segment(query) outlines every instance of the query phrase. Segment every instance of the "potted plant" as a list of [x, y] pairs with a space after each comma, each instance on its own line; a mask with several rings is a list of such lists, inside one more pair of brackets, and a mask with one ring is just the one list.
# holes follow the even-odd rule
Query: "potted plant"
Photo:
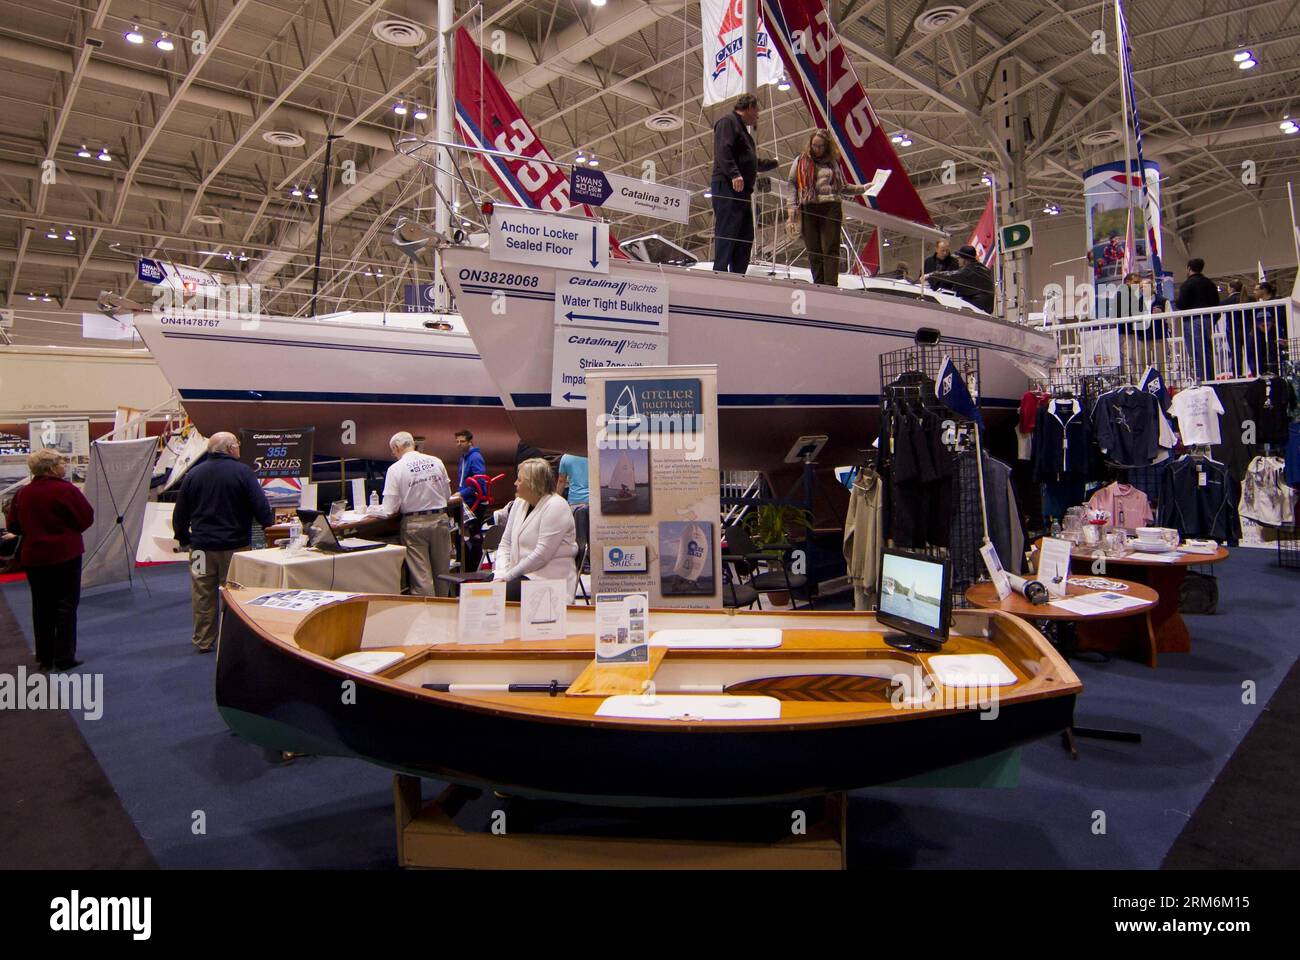
[[[784, 549], [795, 539], [803, 540], [815, 521], [810, 511], [787, 504], [764, 504], [746, 516], [743, 522], [747, 532], [758, 548], [763, 551], [771, 550], [773, 555], [768, 567], [779, 567], [783, 562]], [[791, 603], [788, 591], [775, 591], [769, 595], [774, 605], [783, 606]]]

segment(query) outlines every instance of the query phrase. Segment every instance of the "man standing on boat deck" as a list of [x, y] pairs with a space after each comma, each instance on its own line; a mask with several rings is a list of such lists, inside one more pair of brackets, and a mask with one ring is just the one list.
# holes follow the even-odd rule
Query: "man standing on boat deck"
[[240, 440], [230, 432], [219, 432], [210, 436], [207, 452], [188, 470], [179, 490], [173, 513], [173, 531], [181, 548], [190, 551], [190, 561], [194, 631], [192, 642], [196, 653], [210, 653], [218, 640], [218, 590], [226, 581], [234, 552], [249, 549], [252, 537], [251, 525], [254, 518], [264, 527], [272, 525], [275, 516], [253, 470], [239, 460]]
[[757, 125], [759, 114], [758, 100], [753, 94], [742, 94], [732, 109], [714, 124], [714, 158], [711, 180], [712, 205], [715, 219], [714, 232], [715, 238], [714, 271], [746, 274], [754, 235], [752, 207], [752, 196], [758, 172], [774, 169], [779, 163], [776, 159], [759, 159], [754, 139], [747, 128]]
[[449, 588], [437, 580], [438, 575], [449, 573], [451, 549], [450, 524], [445, 511], [450, 497], [449, 477], [440, 458], [415, 451], [413, 435], [402, 430], [391, 437], [390, 450], [397, 461], [387, 470], [383, 495], [383, 510], [388, 517], [401, 513], [400, 530], [401, 540], [405, 548], [411, 595], [422, 596], [448, 596]]

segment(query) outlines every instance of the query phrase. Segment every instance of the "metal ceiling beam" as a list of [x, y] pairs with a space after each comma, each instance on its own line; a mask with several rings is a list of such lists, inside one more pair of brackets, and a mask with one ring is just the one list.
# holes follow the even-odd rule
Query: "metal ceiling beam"
[[188, 231], [207, 188], [219, 173], [248, 141], [289, 97], [296, 89], [325, 64], [332, 55], [366, 22], [385, 5], [386, 0], [372, 0], [365, 10], [344, 27], [316, 58], [301, 71], [253, 121], [233, 144], [223, 148], [223, 154], [198, 186], [194, 197], [182, 220], [181, 228], [182, 232]]

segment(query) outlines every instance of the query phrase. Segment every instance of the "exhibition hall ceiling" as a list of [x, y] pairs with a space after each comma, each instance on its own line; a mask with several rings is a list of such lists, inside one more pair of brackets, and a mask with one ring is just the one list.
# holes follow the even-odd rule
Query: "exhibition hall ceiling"
[[[322, 261], [332, 308], [398, 306], [413, 269], [390, 245], [391, 225], [401, 213], [432, 221], [433, 192], [427, 170], [393, 150], [402, 136], [434, 134], [434, 0], [0, 0], [0, 295], [13, 307], [35, 292], [61, 302], [111, 289], [139, 297], [134, 259], [151, 254], [249, 276], [274, 291], [273, 312], [303, 311], [310, 283], [326, 133], [337, 133]], [[1054, 205], [1066, 217], [1082, 213], [1080, 173], [1089, 166], [1122, 156], [1113, 0], [832, 0], [832, 15], [883, 124], [912, 142], [899, 152], [937, 222], [963, 241], [986, 203], [980, 176], [999, 167], [992, 141], [996, 68], [1018, 63], [1030, 216]], [[703, 107], [699, 1], [486, 0], [466, 22], [484, 41], [487, 57], [557, 160], [596, 155], [603, 170], [640, 177], [648, 159], [660, 180], [692, 189], [692, 218], [684, 225], [614, 214], [620, 237], [656, 231], [705, 257], [712, 224], [707, 198], [712, 123], [724, 106]], [[1147, 157], [1163, 162], [1166, 224], [1180, 236], [1240, 207], [1276, 202], [1300, 164], [1300, 135], [1282, 132], [1300, 72], [1300, 0], [1127, 0]], [[789, 159], [812, 127], [796, 91], [765, 87], [758, 136], [761, 151]], [[472, 160], [459, 166], [476, 189], [491, 194], [494, 187]], [[345, 163], [355, 164], [356, 183], [336, 179]], [[956, 184], [942, 182], [946, 162], [955, 162]]]

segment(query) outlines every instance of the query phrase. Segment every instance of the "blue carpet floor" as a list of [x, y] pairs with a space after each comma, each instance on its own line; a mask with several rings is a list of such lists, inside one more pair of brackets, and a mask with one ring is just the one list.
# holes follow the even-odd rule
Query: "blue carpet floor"
[[[1078, 708], [1079, 724], [1139, 731], [1142, 744], [1079, 740], [1080, 759], [1073, 761], [1055, 737], [1024, 749], [1020, 786], [1014, 789], [878, 788], [854, 793], [850, 813], [851, 867], [1019, 867], [1158, 868], [1187, 820], [1300, 653], [1295, 623], [1300, 613], [1300, 572], [1278, 569], [1273, 551], [1239, 550], [1217, 569], [1221, 598], [1218, 616], [1189, 618], [1193, 653], [1162, 656], [1157, 671], [1125, 660], [1074, 664], [1086, 687]], [[105, 674], [103, 718], [76, 722], [161, 867], [342, 868], [390, 867], [395, 863], [390, 772], [352, 760], [306, 758], [276, 767], [227, 731], [212, 702], [213, 659], [191, 653], [188, 569], [182, 566], [144, 568], [136, 587], [89, 590], [81, 603], [79, 651], [89, 669]], [[25, 583], [1, 588], [24, 630], [30, 632], [30, 603]], [[1243, 703], [1243, 683], [1255, 684], [1255, 704]]]

